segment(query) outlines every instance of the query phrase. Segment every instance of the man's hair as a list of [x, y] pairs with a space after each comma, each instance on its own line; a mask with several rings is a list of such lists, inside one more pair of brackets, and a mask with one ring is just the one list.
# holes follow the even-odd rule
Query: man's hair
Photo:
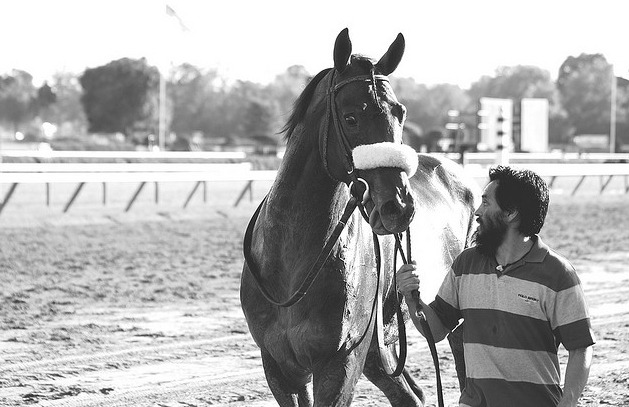
[[490, 181], [497, 181], [497, 186], [495, 190], [496, 200], [500, 208], [509, 212], [516, 211], [519, 213], [520, 224], [518, 229], [520, 233], [529, 237], [539, 233], [543, 226], [547, 212], [549, 203], [549, 193], [547, 184], [540, 176], [532, 171], [524, 169], [514, 169], [510, 167], [500, 165], [489, 169], [489, 177]]

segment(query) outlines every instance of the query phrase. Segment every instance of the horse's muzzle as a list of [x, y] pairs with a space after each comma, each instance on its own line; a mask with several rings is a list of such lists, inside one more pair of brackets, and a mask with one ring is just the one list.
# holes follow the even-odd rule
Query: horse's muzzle
[[403, 200], [397, 197], [383, 204], [379, 211], [381, 222], [384, 229], [389, 233], [400, 233], [406, 230], [409, 226], [415, 214], [415, 206], [412, 194], [407, 193]]
[[408, 179], [405, 174], [398, 169], [390, 168], [381, 168], [362, 172], [370, 186], [368, 196], [364, 203], [365, 209], [369, 217], [369, 222], [372, 229], [376, 234], [381, 235], [400, 233], [406, 230], [409, 226], [415, 214], [415, 199], [411, 191]]

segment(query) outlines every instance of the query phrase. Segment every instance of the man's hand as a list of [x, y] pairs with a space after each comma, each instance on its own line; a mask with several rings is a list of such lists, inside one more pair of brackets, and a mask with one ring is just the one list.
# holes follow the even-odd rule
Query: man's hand
[[396, 274], [397, 284], [397, 289], [406, 297], [411, 297], [411, 293], [415, 290], [419, 291], [420, 285], [420, 281], [418, 272], [416, 264], [414, 262], [410, 264], [405, 264], [399, 268]]
[[422, 335], [426, 336], [417, 311], [423, 310], [432, 331], [435, 342], [440, 341], [450, 332], [439, 319], [432, 308], [419, 299], [419, 305], [412, 297], [412, 291], [419, 291], [420, 285], [419, 275], [416, 264], [413, 261], [412, 264], [406, 264], [400, 267], [396, 274], [397, 286], [398, 290], [403, 294], [406, 300], [411, 318], [415, 326]]
[[588, 380], [589, 372], [592, 361], [592, 346], [579, 349], [569, 350], [569, 354], [565, 377], [565, 384], [562, 398], [557, 407], [572, 407], [577, 406], [578, 400], [582, 393]]

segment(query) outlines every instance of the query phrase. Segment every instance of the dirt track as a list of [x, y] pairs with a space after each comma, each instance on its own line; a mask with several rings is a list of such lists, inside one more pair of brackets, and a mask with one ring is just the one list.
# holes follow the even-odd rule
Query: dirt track
[[[254, 205], [249, 203], [238, 209], [208, 205], [186, 210], [169, 209], [142, 215], [124, 215], [111, 211], [97, 218], [84, 216], [79, 212], [64, 218], [27, 222], [30, 227], [0, 225], [0, 405], [5, 406], [270, 406], [275, 405], [265, 382], [258, 352], [250, 337], [239, 306], [238, 287], [242, 264], [241, 247], [242, 232]], [[582, 199], [554, 198], [544, 238], [573, 261], [584, 283], [598, 341], [590, 380], [580, 405], [629, 405], [629, 249], [629, 196], [612, 196], [601, 199], [596, 196]], [[409, 366], [428, 394], [428, 405], [435, 404], [433, 371], [426, 346], [416, 333], [410, 337]], [[352, 405], [361, 406], [389, 405], [375, 387], [361, 379]], [[449, 406], [457, 401], [451, 357], [442, 343], [439, 348]]]

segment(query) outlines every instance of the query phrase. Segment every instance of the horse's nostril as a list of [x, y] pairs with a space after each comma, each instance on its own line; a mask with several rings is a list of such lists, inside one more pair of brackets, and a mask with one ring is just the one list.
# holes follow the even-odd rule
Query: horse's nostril
[[390, 200], [383, 205], [380, 209], [381, 216], [397, 216], [403, 213], [404, 209], [406, 205], [396, 200]]

